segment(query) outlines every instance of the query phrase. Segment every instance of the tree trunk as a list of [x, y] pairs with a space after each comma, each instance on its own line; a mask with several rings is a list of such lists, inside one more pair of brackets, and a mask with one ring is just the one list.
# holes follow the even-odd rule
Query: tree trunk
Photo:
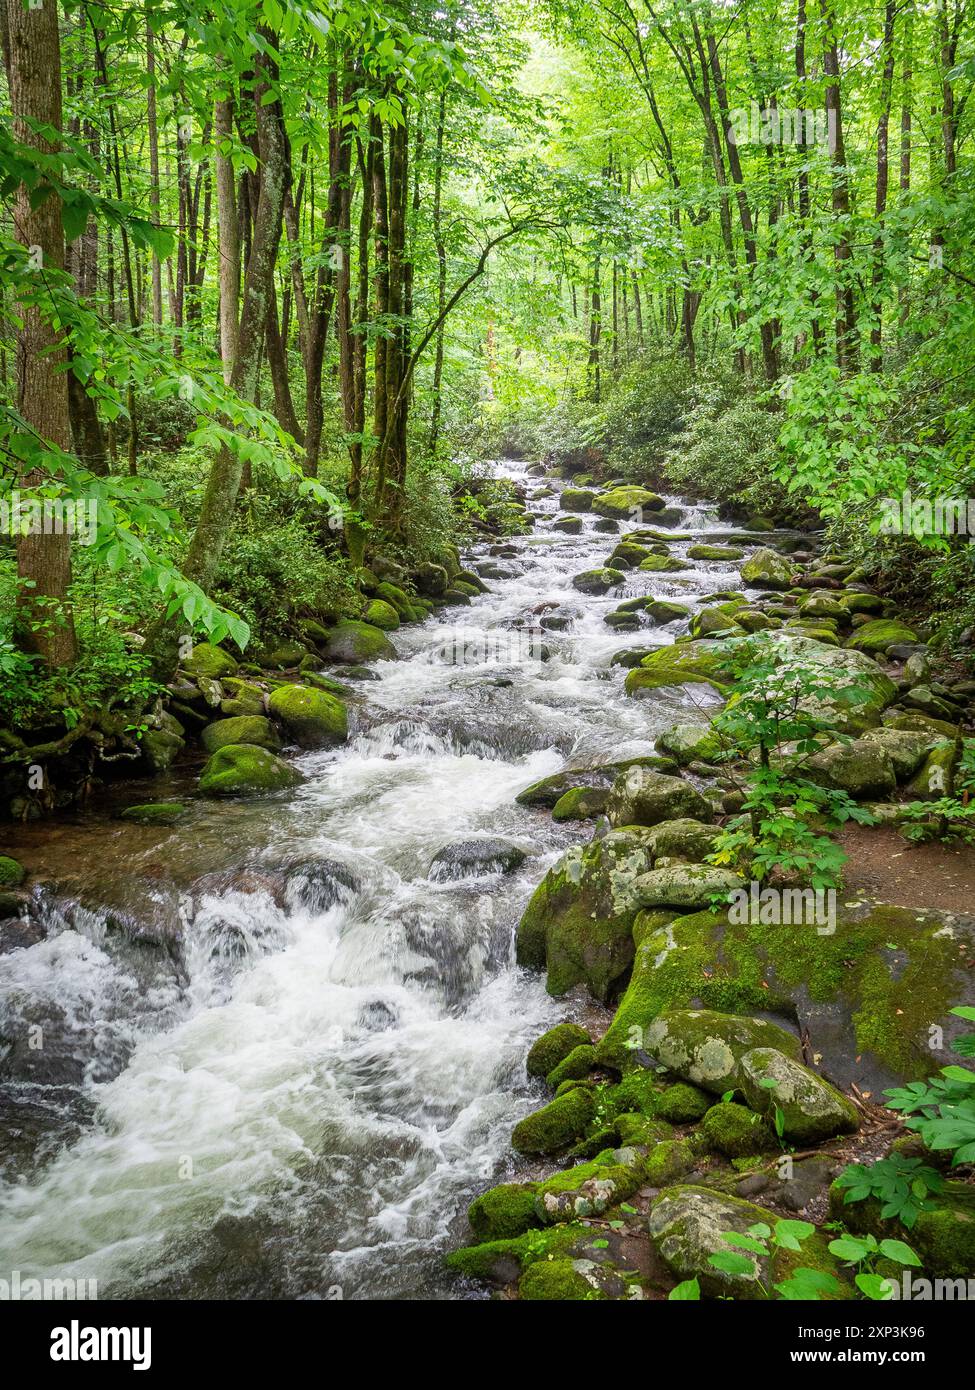
[[[287, 175], [287, 158], [282, 114], [276, 91], [278, 76], [275, 60], [266, 52], [255, 55], [254, 105], [262, 172], [249, 260], [247, 265], [237, 351], [230, 382], [231, 388], [244, 399], [254, 401], [259, 363], [273, 287], [274, 268], [281, 232], [284, 189]], [[183, 572], [205, 590], [212, 585], [230, 527], [240, 484], [242, 467], [240, 457], [224, 446], [212, 466], [197, 525], [187, 555]], [[272, 49], [277, 45], [274, 34], [261, 30]]]
[[[20, 0], [6, 0], [10, 53], [8, 81], [15, 139], [45, 155], [56, 153], [58, 147], [34, 131], [33, 122], [59, 132], [62, 128], [59, 10], [55, 0], [46, 0], [37, 8], [25, 7]], [[70, 536], [41, 533], [19, 537], [17, 545], [18, 599], [24, 646], [38, 653], [50, 669], [70, 664], [77, 656], [76, 641], [68, 594], [71, 578]], [[71, 448], [65, 347], [36, 304], [21, 305], [22, 324], [17, 334], [17, 409], [40, 438], [67, 452]], [[32, 249], [38, 272], [63, 270], [64, 254], [61, 201], [52, 195], [33, 208], [27, 188], [18, 187], [13, 225], [20, 244]], [[40, 471], [29, 471], [21, 479], [26, 488], [44, 481]]]
[[241, 269], [239, 228], [234, 174], [230, 152], [221, 152], [221, 145], [233, 138], [233, 97], [227, 97], [215, 100], [213, 121], [216, 169], [219, 251], [219, 305], [220, 351], [225, 382], [229, 382], [237, 354], [238, 332], [238, 315]]
[[836, 20], [833, 0], [819, 0], [824, 29], [823, 61], [826, 78], [826, 111], [831, 143], [832, 181], [832, 211], [838, 225], [834, 237], [834, 262], [836, 274], [836, 350], [837, 364], [844, 375], [856, 373], [859, 365], [859, 346], [853, 276], [850, 214], [849, 173], [845, 157]]

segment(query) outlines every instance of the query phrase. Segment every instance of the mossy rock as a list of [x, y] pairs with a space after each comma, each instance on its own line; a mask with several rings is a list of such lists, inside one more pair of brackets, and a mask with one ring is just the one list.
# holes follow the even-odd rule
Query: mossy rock
[[732, 562], [742, 560], [745, 551], [735, 547], [704, 544], [697, 544], [689, 547], [686, 553], [691, 560]]
[[598, 494], [592, 500], [592, 510], [600, 516], [616, 520], [632, 519], [638, 523], [645, 511], [659, 511], [665, 507], [664, 499], [652, 491], [636, 486], [621, 486]]
[[564, 488], [561, 493], [559, 501], [560, 509], [564, 511], [576, 513], [587, 513], [591, 511], [594, 498], [596, 494], [592, 491], [581, 488]]
[[364, 622], [384, 631], [395, 631], [400, 625], [400, 615], [394, 607], [382, 599], [374, 598], [365, 608], [363, 615]]
[[398, 654], [383, 630], [364, 621], [342, 620], [331, 630], [325, 652], [326, 657], [331, 661], [355, 665], [376, 660], [395, 660]]
[[647, 1156], [644, 1166], [644, 1175], [646, 1183], [653, 1187], [665, 1187], [691, 1172], [697, 1165], [697, 1155], [691, 1143], [685, 1139], [671, 1139], [657, 1143]]
[[20, 862], [10, 856], [0, 855], [0, 888], [6, 889], [19, 887], [24, 881], [26, 877], [26, 870]]
[[643, 611], [657, 624], [662, 625], [689, 617], [691, 610], [689, 606], [665, 599], [653, 599], [645, 604]]
[[[654, 552], [647, 547], [634, 542], [624, 540], [618, 544], [607, 559], [607, 565], [625, 568], [636, 568], [649, 555]], [[663, 547], [655, 547], [656, 553], [667, 553]]]
[[761, 1154], [775, 1147], [775, 1137], [761, 1115], [743, 1105], [732, 1102], [720, 1102], [711, 1106], [702, 1120], [701, 1131], [709, 1147], [714, 1151], [730, 1158]]
[[645, 1179], [644, 1161], [636, 1149], [607, 1150], [591, 1161], [570, 1167], [537, 1184], [534, 1200], [535, 1214], [541, 1224], [551, 1225], [575, 1219], [597, 1217], [630, 1196], [642, 1186]]
[[859, 1127], [859, 1117], [851, 1101], [807, 1067], [773, 1048], [755, 1048], [741, 1057], [740, 1072], [741, 1088], [752, 1110], [770, 1116], [777, 1111], [784, 1139], [801, 1145], [816, 1144], [835, 1136], [855, 1133]]
[[604, 1301], [608, 1296], [599, 1287], [593, 1285], [579, 1267], [581, 1262], [569, 1259], [557, 1259], [533, 1264], [522, 1276], [518, 1285], [519, 1299], [525, 1301]]
[[245, 715], [217, 720], [205, 727], [200, 736], [204, 749], [211, 754], [230, 744], [243, 744], [254, 745], [276, 753], [281, 747], [281, 741], [276, 730], [268, 718], [261, 715]]
[[689, 1124], [699, 1121], [714, 1103], [713, 1098], [699, 1087], [682, 1082], [667, 1086], [660, 1094], [656, 1104], [656, 1113], [658, 1117], [673, 1124]]
[[583, 528], [583, 524], [581, 518], [577, 516], [564, 516], [556, 519], [552, 524], [552, 529], [566, 534], [577, 535], [581, 533]]
[[651, 1149], [654, 1145], [671, 1140], [676, 1136], [671, 1125], [660, 1119], [655, 1119], [639, 1112], [624, 1112], [615, 1118], [614, 1122], [621, 1144], [625, 1146], [643, 1146]]
[[693, 863], [701, 863], [714, 849], [715, 843], [720, 833], [718, 829], [691, 818], [679, 818], [661, 822], [649, 829], [645, 841], [655, 860], [662, 858], [678, 858]]
[[958, 758], [954, 740], [937, 744], [925, 757], [921, 766], [907, 784], [907, 790], [913, 800], [928, 800], [935, 801], [948, 795]]
[[608, 789], [577, 787], [573, 787], [559, 798], [552, 810], [553, 821], [560, 822], [574, 820], [591, 819], [604, 813], [609, 795]]
[[687, 910], [706, 907], [716, 900], [726, 901], [730, 894], [745, 887], [745, 880], [734, 871], [708, 864], [670, 864], [657, 867], [637, 880], [635, 891], [642, 908], [652, 908], [668, 906]]
[[517, 930], [516, 949], [518, 964], [547, 971], [547, 989], [554, 995], [561, 995], [578, 983], [585, 983], [596, 999], [610, 1000], [625, 981], [633, 956], [632, 924], [639, 907], [632, 888], [637, 877], [651, 867], [651, 857], [638, 830], [615, 831], [601, 839], [571, 847], [545, 877], [530, 900]]
[[168, 771], [179, 755], [185, 745], [185, 739], [170, 727], [158, 727], [145, 730], [138, 741], [143, 761], [150, 774], [158, 776]]
[[567, 1021], [554, 1026], [539, 1037], [532, 1046], [527, 1056], [526, 1067], [529, 1076], [545, 1078], [566, 1058], [576, 1049], [591, 1042], [589, 1035], [580, 1025]]
[[674, 573], [691, 568], [689, 563], [677, 557], [669, 555], [650, 554], [640, 562], [639, 569], [646, 572], [665, 573]]
[[712, 762], [720, 756], [724, 745], [720, 737], [708, 726], [689, 723], [681, 723], [672, 726], [657, 736], [654, 745], [658, 752], [671, 757], [681, 766], [697, 761]]
[[656, 1072], [651, 1068], [638, 1065], [617, 1083], [603, 1088], [598, 1097], [599, 1111], [613, 1117], [617, 1114], [634, 1112], [643, 1114], [649, 1118], [655, 1118], [662, 1087]]
[[790, 588], [792, 584], [793, 566], [781, 555], [767, 547], [757, 547], [741, 567], [742, 581], [745, 587], [772, 590], [785, 590]]
[[572, 580], [573, 587], [587, 594], [600, 595], [624, 581], [625, 577], [624, 573], [620, 570], [607, 567], [600, 567], [575, 575]]
[[863, 737], [868, 742], [875, 742], [885, 751], [890, 760], [898, 781], [909, 779], [920, 769], [932, 747], [933, 738], [930, 734], [886, 727], [867, 730]]
[[595, 1100], [587, 1088], [579, 1087], [552, 1100], [548, 1105], [528, 1116], [515, 1126], [512, 1135], [512, 1145], [518, 1153], [556, 1153], [583, 1134], [593, 1117], [595, 1109]]
[[567, 769], [540, 780], [527, 787], [516, 796], [516, 803], [522, 806], [552, 810], [563, 796], [570, 792], [584, 788], [609, 788], [616, 774], [611, 768], [596, 769]]
[[273, 716], [281, 721], [291, 739], [302, 747], [311, 748], [331, 746], [346, 741], [348, 729], [348, 719], [346, 707], [339, 699], [324, 690], [304, 685], [281, 685], [273, 692], [269, 700], [269, 709]]
[[583, 1043], [578, 1046], [548, 1074], [547, 1083], [551, 1089], [556, 1090], [565, 1080], [581, 1080], [587, 1077], [595, 1065], [595, 1049], [590, 1043]]
[[730, 636], [741, 636], [744, 631], [731, 615], [718, 606], [708, 606], [699, 610], [690, 621], [689, 630], [693, 639], [719, 638]]
[[291, 789], [305, 780], [300, 772], [267, 750], [251, 745], [226, 745], [213, 754], [201, 772], [199, 789], [205, 796], [218, 797], [249, 796]]
[[194, 644], [191, 653], [180, 661], [181, 668], [192, 676], [218, 680], [226, 676], [231, 676], [238, 670], [238, 663], [231, 655], [219, 647], [209, 643], [202, 642]]
[[729, 692], [733, 676], [730, 652], [726, 644], [711, 641], [699, 640], [675, 643], [657, 649], [644, 659], [639, 667], [630, 671], [624, 686], [627, 695], [640, 696], [660, 688], [681, 686], [686, 684], [705, 683], [723, 695]]
[[798, 1040], [773, 1023], [761, 1018], [721, 1013], [711, 1010], [667, 1010], [657, 1015], [645, 1031], [643, 1042], [647, 1053], [670, 1071], [705, 1090], [717, 1095], [742, 1088], [742, 1057], [756, 1047], [776, 1047], [786, 1056], [798, 1059], [800, 1051]]
[[906, 1242], [919, 1256], [923, 1267], [916, 1277], [960, 1278], [971, 1279], [975, 1265], [975, 1192], [969, 1183], [948, 1180], [940, 1194], [931, 1199], [931, 1207], [917, 1216], [914, 1226], [907, 1230], [897, 1218], [882, 1218], [883, 1204], [874, 1196], [855, 1202], [846, 1202], [847, 1189], [834, 1182], [830, 1189], [830, 1215], [856, 1234], [872, 1234], [878, 1239], [893, 1238]]
[[620, 775], [614, 783], [607, 802], [606, 813], [613, 826], [654, 826], [662, 822], [686, 818], [707, 822], [714, 820], [713, 810], [701, 793], [690, 783], [678, 777], [673, 777], [642, 766], [634, 766]]
[[881, 743], [864, 738], [841, 744], [835, 744], [810, 757], [806, 765], [806, 774], [810, 780], [828, 788], [844, 791], [854, 799], [884, 799], [896, 788], [896, 772], [889, 754]]
[[380, 600], [392, 607], [403, 621], [412, 621], [416, 611], [413, 602], [402, 588], [386, 580], [377, 584], [372, 591], [372, 595], [376, 600]]
[[919, 641], [917, 634], [906, 625], [895, 620], [885, 619], [874, 619], [858, 627], [851, 637], [847, 639], [845, 646], [850, 649], [868, 653], [881, 653], [891, 646], [901, 643], [911, 644]]
[[468, 1220], [474, 1235], [480, 1242], [513, 1238], [532, 1228], [543, 1224], [535, 1212], [535, 1199], [538, 1183], [501, 1184], [480, 1195], [468, 1207]]
[[177, 802], [159, 802], [136, 805], [125, 808], [119, 818], [145, 825], [153, 825], [170, 826], [175, 824], [185, 816], [187, 809], [184, 804]]
[[[816, 926], [799, 900], [784, 899], [786, 922], [751, 922], [747, 911], [713, 913], [709, 911], [678, 917], [661, 930], [645, 934], [636, 949], [632, 975], [611, 1026], [597, 1048], [599, 1062], [623, 1071], [640, 1064], [640, 1049], [632, 1041], [641, 1038], [648, 1049], [652, 1022], [665, 1010], [699, 1007], [742, 1014], [757, 1012], [795, 1019], [809, 1036], [811, 1053], [822, 1055], [825, 1076], [844, 1091], [853, 1083], [878, 1095], [884, 1088], [931, 1075], [939, 1063], [927, 1044], [931, 1025], [943, 1027], [946, 1047], [965, 1029], [948, 1011], [957, 1004], [975, 1006], [975, 985], [965, 964], [975, 953], [975, 925], [952, 914], [865, 903], [839, 906], [834, 923]], [[799, 1059], [790, 1033], [785, 1046], [778, 1040], [770, 1045]], [[753, 1046], [769, 1045], [757, 1037]]]
[[799, 610], [803, 617], [815, 620], [831, 619], [838, 622], [848, 622], [850, 611], [840, 601], [833, 590], [813, 590], [799, 604]]
[[306, 645], [289, 638], [281, 638], [269, 644], [256, 655], [261, 666], [269, 670], [285, 670], [297, 668], [309, 654]]
[[774, 1212], [743, 1199], [702, 1186], [680, 1185], [665, 1189], [654, 1202], [649, 1219], [650, 1236], [658, 1252], [678, 1280], [697, 1279], [704, 1296], [750, 1300], [772, 1298], [774, 1286], [788, 1278], [798, 1268], [812, 1268], [838, 1281], [834, 1298], [849, 1299], [856, 1297], [845, 1272], [828, 1250], [829, 1236], [819, 1231], [802, 1242], [800, 1252], [774, 1248], [764, 1255], [745, 1253], [752, 1268], [739, 1274], [717, 1269], [709, 1262], [712, 1255], [733, 1249], [723, 1237], [731, 1233], [743, 1235], [759, 1223], [773, 1229], [778, 1219]]

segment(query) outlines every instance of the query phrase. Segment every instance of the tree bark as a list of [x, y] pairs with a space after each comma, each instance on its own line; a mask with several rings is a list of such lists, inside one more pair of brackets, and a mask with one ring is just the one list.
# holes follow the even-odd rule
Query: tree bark
[[[42, 154], [56, 153], [57, 147], [33, 130], [32, 122], [62, 130], [61, 68], [57, 0], [46, 0], [37, 8], [27, 8], [18, 0], [6, 0], [10, 51], [9, 92], [15, 138]], [[72, 663], [78, 653], [68, 594], [71, 578], [70, 536], [39, 533], [20, 537], [17, 544], [18, 598], [22, 642], [52, 669]], [[21, 305], [22, 324], [17, 334], [17, 408], [31, 429], [43, 440], [67, 452], [71, 447], [65, 345], [37, 304]], [[19, 242], [31, 250], [38, 276], [64, 269], [64, 248], [61, 203], [53, 194], [33, 208], [27, 188], [19, 186], [14, 209], [14, 231]], [[29, 488], [44, 481], [39, 471], [25, 473], [22, 483]]]
[[[274, 268], [281, 233], [284, 189], [287, 175], [287, 158], [282, 112], [276, 90], [278, 78], [275, 60], [266, 52], [255, 55], [254, 104], [262, 172], [249, 260], [245, 280], [237, 351], [229, 386], [244, 399], [254, 401], [259, 363], [273, 287]], [[188, 550], [184, 573], [206, 591], [213, 583], [229, 531], [240, 486], [242, 468], [240, 456], [223, 446], [213, 462], [198, 523]], [[272, 48], [276, 46], [276, 37], [263, 28], [260, 32]]]

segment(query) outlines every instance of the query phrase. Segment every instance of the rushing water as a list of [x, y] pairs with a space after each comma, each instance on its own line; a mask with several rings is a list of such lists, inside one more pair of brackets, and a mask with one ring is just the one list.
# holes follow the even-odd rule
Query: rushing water
[[[621, 635], [602, 620], [623, 598], [651, 592], [693, 602], [740, 583], [736, 565], [709, 562], [670, 576], [631, 571], [622, 590], [594, 599], [572, 588], [572, 575], [603, 562], [617, 541], [585, 517], [579, 537], [553, 531], [558, 497], [534, 500], [538, 528], [499, 557], [478, 545], [466, 559], [489, 574], [490, 593], [393, 635], [401, 660], [376, 666], [380, 680], [361, 685], [353, 709], [356, 731], [342, 749], [301, 757], [306, 784], [284, 797], [236, 804], [194, 802], [191, 818], [170, 830], [129, 826], [103, 814], [44, 834], [51, 886], [40, 902], [46, 935], [0, 958], [0, 1236], [0, 1273], [97, 1280], [100, 1297], [257, 1297], [434, 1298], [463, 1296], [440, 1267], [472, 1195], [507, 1172], [511, 1126], [540, 1099], [525, 1079], [524, 1056], [534, 1036], [567, 1012], [513, 962], [513, 928], [534, 885], [567, 844], [591, 833], [515, 805], [518, 790], [565, 765], [599, 762], [650, 751], [655, 734], [707, 694], [663, 691], [643, 702], [623, 697], [624, 669], [608, 665], [614, 650], [671, 641], [681, 624]], [[513, 841], [528, 855], [517, 873], [430, 879], [431, 860], [446, 845], [491, 836]], [[708, 509], [668, 499], [683, 510], [681, 535], [726, 532]], [[525, 635], [541, 613], [571, 620], [539, 641]], [[499, 470], [541, 491], [516, 463]]]

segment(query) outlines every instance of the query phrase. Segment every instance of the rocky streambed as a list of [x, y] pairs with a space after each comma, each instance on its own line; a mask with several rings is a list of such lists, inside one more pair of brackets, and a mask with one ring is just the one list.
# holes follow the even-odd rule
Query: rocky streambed
[[[12, 830], [4, 846], [30, 877], [8, 885], [0, 934], [0, 1124], [6, 1137], [0, 1192], [0, 1267], [97, 1279], [102, 1297], [477, 1298], [494, 1286], [523, 1297], [662, 1297], [702, 1255], [685, 1237], [754, 1215], [739, 1204], [759, 1198], [774, 1212], [824, 1212], [838, 1143], [881, 1152], [888, 1118], [874, 1103], [883, 1084], [933, 1068], [925, 1032], [964, 999], [973, 944], [967, 919], [862, 903], [842, 906], [834, 934], [736, 924], [701, 910], [718, 882], [704, 861], [717, 823], [737, 806], [734, 778], [714, 762], [707, 721], [728, 694], [727, 638], [773, 627], [856, 689], [855, 741], [822, 750], [823, 776], [896, 819], [898, 799], [931, 791], [946, 757], [943, 729], [967, 714], [968, 690], [938, 682], [924, 644], [812, 536], [727, 525], [707, 507], [629, 487], [567, 485], [518, 464], [498, 471], [529, 491], [525, 534], [473, 548], [466, 577], [395, 622], [380, 608], [275, 657], [278, 679], [225, 668], [221, 652], [200, 652], [155, 732], [164, 775], [140, 788], [119, 786], [90, 810]], [[802, 1158], [781, 1178], [767, 1105], [769, 1071], [798, 1103], [785, 1137]], [[204, 748], [195, 764], [169, 757], [191, 723]]]

